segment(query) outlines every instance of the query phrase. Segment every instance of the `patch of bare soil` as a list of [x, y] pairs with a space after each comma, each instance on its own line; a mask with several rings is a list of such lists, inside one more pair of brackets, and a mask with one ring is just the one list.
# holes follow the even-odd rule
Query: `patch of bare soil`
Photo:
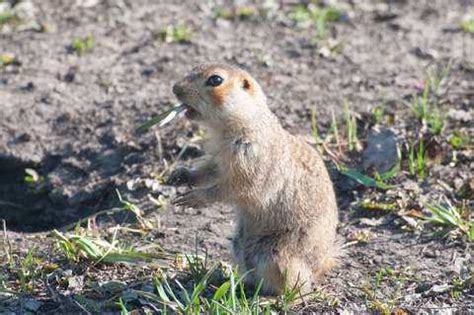
[[[245, 2], [252, 10], [250, 15], [229, 17], [219, 14], [231, 1], [189, 1], [182, 3], [167, 1], [88, 0], [68, 1], [0, 1], [18, 9], [24, 22], [19, 25], [0, 24], [0, 53], [14, 56], [15, 62], [0, 64], [0, 218], [6, 219], [7, 235], [15, 253], [20, 255], [33, 246], [46, 257], [54, 243], [46, 231], [69, 228], [80, 220], [93, 217], [99, 229], [133, 221], [128, 214], [118, 211], [111, 215], [100, 211], [119, 208], [116, 190], [143, 210], [157, 226], [145, 239], [170, 251], [206, 253], [211, 261], [230, 261], [228, 246], [232, 231], [232, 209], [217, 204], [201, 209], [185, 209], [169, 206], [159, 209], [150, 198], [173, 198], [177, 188], [159, 183], [180, 153], [180, 163], [186, 164], [203, 153], [196, 139], [200, 136], [198, 127], [186, 120], [139, 136], [134, 130], [144, 121], [175, 103], [171, 90], [173, 83], [195, 65], [207, 61], [234, 63], [247, 69], [258, 79], [268, 96], [270, 106], [288, 130], [311, 139], [311, 112], [316, 109], [320, 135], [325, 138], [333, 132], [332, 113], [338, 119], [342, 139], [344, 135], [344, 102], [355, 115], [362, 152], [349, 154], [345, 144], [330, 146], [330, 150], [348, 165], [371, 172], [396, 155], [396, 143], [400, 146], [404, 160], [400, 174], [391, 182], [399, 188], [381, 190], [364, 186], [337, 172], [329, 155], [325, 155], [336, 187], [340, 212], [340, 234], [349, 246], [340, 266], [324, 279], [320, 290], [339, 302], [332, 304], [325, 299], [296, 306], [299, 311], [342, 311], [395, 310], [436, 312], [449, 309], [473, 311], [472, 264], [469, 243], [462, 237], [434, 235], [432, 228], [417, 229], [412, 220], [419, 219], [399, 212], [412, 210], [426, 215], [422, 200], [464, 202], [466, 211], [472, 210], [473, 170], [472, 138], [474, 134], [473, 111], [474, 98], [473, 35], [461, 30], [460, 23], [472, 7], [471, 1], [337, 1], [336, 5], [345, 13], [337, 21], [328, 25], [323, 39], [318, 39], [316, 27], [298, 23], [292, 17], [298, 1]], [[431, 135], [417, 120], [412, 110], [413, 96], [422, 97], [428, 69], [449, 69], [448, 74], [435, 97], [445, 123], [440, 136]], [[74, 301], [69, 309], [61, 308], [60, 298], [45, 285], [31, 295], [0, 301], [0, 313], [33, 311], [45, 313], [85, 311]], [[104, 279], [145, 280], [150, 267], [97, 267], [105, 270], [90, 270], [86, 267], [69, 266], [74, 276], [104, 272]], [[422, 181], [408, 173], [409, 144], [419, 145], [421, 135], [433, 157]], [[163, 30], [171, 25], [188, 27], [191, 32], [187, 40], [164, 40]], [[93, 48], [79, 55], [72, 45], [75, 38], [85, 38], [93, 35]], [[368, 210], [359, 205], [365, 201], [396, 204], [396, 211]], [[457, 133], [470, 140], [456, 153], [449, 141]], [[38, 176], [34, 183], [25, 182], [26, 168], [35, 170]], [[0, 278], [0, 287], [15, 277], [4, 268]], [[381, 123], [374, 121], [373, 109], [384, 104]], [[387, 151], [378, 149], [377, 142], [388, 144]], [[89, 294], [70, 290], [65, 296]], [[466, 285], [466, 271], [471, 279]]]

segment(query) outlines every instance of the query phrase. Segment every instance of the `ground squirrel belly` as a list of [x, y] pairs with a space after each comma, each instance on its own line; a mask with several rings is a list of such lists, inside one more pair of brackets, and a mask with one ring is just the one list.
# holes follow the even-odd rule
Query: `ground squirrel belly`
[[234, 258], [241, 274], [250, 271], [246, 278], [247, 284], [256, 285], [263, 281], [263, 292], [267, 294], [281, 294], [285, 285], [290, 288], [297, 286], [305, 292], [310, 291], [317, 278], [334, 265], [340, 249], [336, 241], [337, 207], [332, 183], [322, 159], [314, 149], [302, 140], [285, 131], [267, 105], [266, 97], [258, 83], [244, 70], [229, 65], [211, 64], [197, 67], [173, 87], [173, 92], [186, 107], [186, 116], [207, 128], [208, 138], [205, 146], [206, 156], [192, 169], [180, 168], [172, 173], [169, 180], [176, 184], [187, 182], [197, 186], [187, 193], [180, 195], [174, 200], [174, 204], [197, 207], [215, 201], [229, 203], [235, 208], [237, 220], [232, 245]]

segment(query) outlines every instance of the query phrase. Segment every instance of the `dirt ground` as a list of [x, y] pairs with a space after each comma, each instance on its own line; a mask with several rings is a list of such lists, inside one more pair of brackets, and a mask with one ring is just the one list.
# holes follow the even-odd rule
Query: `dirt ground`
[[[297, 26], [288, 16], [297, 1], [238, 2], [255, 9], [249, 17], [230, 19], [216, 16], [216, 10], [232, 4], [228, 1], [190, 1], [182, 2], [142, 0], [19, 1], [28, 19], [42, 26], [42, 31], [26, 25], [23, 29], [0, 25], [0, 53], [15, 55], [16, 62], [0, 68], [0, 217], [6, 220], [7, 235], [19, 253], [33, 246], [46, 253], [52, 242], [47, 233], [54, 228], [62, 229], [97, 212], [119, 206], [115, 189], [146, 212], [158, 227], [146, 237], [169, 251], [207, 253], [210, 259], [230, 262], [229, 247], [232, 231], [232, 208], [217, 204], [201, 209], [184, 209], [171, 206], [158, 210], [148, 196], [173, 198], [177, 188], [158, 183], [155, 178], [184, 150], [179, 163], [185, 164], [202, 154], [200, 145], [192, 140], [199, 134], [197, 125], [184, 120], [139, 136], [135, 130], [142, 122], [175, 103], [170, 86], [196, 64], [212, 61], [236, 64], [249, 70], [258, 80], [268, 96], [271, 108], [289, 131], [311, 139], [311, 111], [316, 108], [320, 134], [329, 134], [332, 112], [342, 120], [344, 101], [356, 114], [363, 150], [370, 144], [366, 137], [375, 130], [369, 120], [371, 111], [383, 103], [387, 114], [392, 120], [389, 127], [400, 140], [416, 130], [408, 103], [413, 95], [419, 93], [428, 68], [450, 65], [450, 74], [439, 103], [447, 121], [443, 140], [457, 129], [473, 137], [474, 71], [474, 35], [460, 30], [460, 22], [473, 8], [471, 1], [335, 1], [345, 14], [328, 28], [328, 38], [336, 39], [339, 46], [328, 54], [328, 40], [316, 41], [314, 27]], [[340, 311], [364, 312], [377, 309], [378, 300], [392, 308], [410, 312], [441, 312], [455, 309], [466, 313], [474, 311], [474, 292], [471, 283], [461, 289], [461, 296], [453, 297], [454, 281], [473, 268], [469, 242], [457, 237], [436, 237], [424, 230], [414, 230], [400, 215], [379, 210], [367, 211], [357, 206], [361, 200], [392, 198], [404, 201], [405, 207], [420, 209], [420, 200], [450, 198], [462, 187], [470, 187], [474, 165], [472, 147], [460, 153], [455, 164], [443, 144], [444, 152], [439, 163], [429, 168], [426, 181], [417, 182], [404, 173], [395, 180], [405, 190], [380, 191], [362, 186], [337, 172], [328, 157], [328, 163], [336, 187], [341, 221], [339, 231], [348, 248], [341, 265], [325, 278], [321, 286], [325, 294], [339, 300], [337, 305], [316, 302], [297, 306], [296, 311]], [[159, 32], [170, 25], [187, 25], [192, 32], [187, 42], [164, 42]], [[71, 41], [93, 34], [94, 48], [83, 55], [71, 50]], [[127, 216], [120, 213], [114, 215], [98, 215], [96, 222], [100, 229], [127, 221]], [[51, 296], [44, 292], [31, 295], [44, 303], [38, 312], [58, 312]], [[33, 188], [24, 180], [25, 168], [34, 168], [41, 177], [41, 183]], [[346, 161], [357, 168], [364, 164], [364, 154], [348, 153]], [[6, 312], [20, 312], [20, 306], [10, 301], [3, 304]], [[353, 242], [361, 232], [371, 236], [367, 242]], [[468, 208], [472, 207], [472, 193], [463, 198]], [[387, 268], [379, 285], [373, 279]], [[110, 273], [110, 279], [121, 275]]]

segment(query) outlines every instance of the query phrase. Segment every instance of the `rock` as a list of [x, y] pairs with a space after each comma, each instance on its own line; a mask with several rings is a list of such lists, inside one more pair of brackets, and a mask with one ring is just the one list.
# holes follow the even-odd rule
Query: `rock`
[[363, 153], [363, 166], [365, 170], [373, 169], [380, 173], [388, 171], [396, 164], [398, 159], [397, 148], [397, 138], [394, 132], [387, 129], [379, 131], [373, 131], [368, 135], [367, 142], [367, 146]]
[[154, 192], [158, 191], [161, 185], [160, 182], [155, 179], [150, 178], [146, 178], [148, 179], [145, 179], [145, 187], [152, 190]]
[[473, 117], [472, 116], [472, 112], [468, 111], [451, 108], [448, 112], [448, 117], [454, 120], [465, 122], [467, 122], [472, 121]]
[[440, 251], [438, 250], [432, 249], [428, 249], [423, 252], [423, 255], [428, 258], [435, 258], [439, 256], [440, 256]]
[[387, 221], [386, 217], [382, 217], [378, 218], [361, 218], [360, 221], [361, 224], [374, 227], [375, 226], [379, 226], [387, 223]]
[[326, 46], [324, 46], [320, 48], [318, 53], [319, 53], [320, 56], [325, 58], [329, 58], [331, 56], [331, 52], [329, 48]]
[[460, 178], [455, 178], [453, 182], [454, 186], [454, 188], [457, 190], [455, 191], [459, 191], [464, 184], [464, 181]]
[[421, 282], [415, 289], [415, 293], [417, 293], [417, 294], [425, 292], [431, 289], [432, 285], [428, 282], [424, 281], [425, 282]]
[[418, 183], [412, 180], [408, 179], [403, 184], [403, 188], [408, 191], [412, 191], [418, 194], [418, 193], [422, 192], [421, 191], [420, 187]]
[[67, 279], [68, 283], [68, 290], [70, 290], [73, 292], [79, 292], [83, 289], [84, 283], [84, 276], [72, 276], [74, 277], [70, 277]]
[[435, 285], [430, 289], [430, 293], [443, 293], [449, 291], [452, 287], [452, 286], [447, 284], [443, 284], [441, 285]]
[[459, 257], [455, 259], [453, 264], [451, 268], [462, 280], [468, 280], [471, 275], [471, 268], [472, 268], [470, 264], [471, 258], [469, 254], [465, 257]]
[[440, 54], [436, 51], [431, 49], [424, 49], [420, 47], [414, 47], [410, 52], [415, 55], [421, 59], [430, 60], [434, 59], [438, 59], [439, 55]]
[[126, 181], [126, 185], [128, 190], [133, 191], [137, 188], [141, 181], [141, 179], [140, 178], [137, 178]]
[[122, 164], [123, 157], [123, 153], [118, 148], [117, 150], [111, 149], [107, 149], [98, 157], [96, 161], [98, 166], [104, 174], [109, 175], [113, 175], [120, 171]]
[[35, 6], [32, 1], [22, 1], [18, 3], [14, 6], [14, 10], [18, 17], [22, 20], [33, 20], [38, 10]]
[[29, 298], [23, 301], [23, 305], [24, 309], [33, 312], [37, 312], [39, 309], [43, 304], [43, 303], [31, 298]]
[[416, 294], [411, 294], [407, 295], [404, 297], [404, 301], [408, 303], [413, 302], [419, 300], [419, 299], [421, 296], [421, 294], [420, 294], [414, 293]]
[[8, 2], [0, 2], [0, 13], [3, 13], [8, 11], [11, 10], [11, 4]]
[[96, 6], [99, 2], [99, 0], [77, 0], [76, 5], [80, 7], [89, 8]]
[[100, 289], [108, 293], [112, 294], [116, 294], [120, 293], [124, 290], [125, 290], [127, 286], [125, 282], [112, 280], [111, 281], [105, 282], [100, 284]]

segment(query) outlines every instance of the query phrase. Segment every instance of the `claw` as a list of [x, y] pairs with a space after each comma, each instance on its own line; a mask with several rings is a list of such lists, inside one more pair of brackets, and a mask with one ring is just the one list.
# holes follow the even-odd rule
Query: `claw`
[[190, 185], [192, 182], [192, 174], [190, 170], [186, 168], [182, 167], [179, 167], [172, 172], [166, 181], [166, 184], [171, 185], [178, 186], [186, 184]]
[[201, 202], [198, 197], [196, 191], [191, 190], [181, 194], [176, 197], [172, 202], [172, 204], [176, 206], [193, 207], [193, 208], [198, 207], [201, 203]]

